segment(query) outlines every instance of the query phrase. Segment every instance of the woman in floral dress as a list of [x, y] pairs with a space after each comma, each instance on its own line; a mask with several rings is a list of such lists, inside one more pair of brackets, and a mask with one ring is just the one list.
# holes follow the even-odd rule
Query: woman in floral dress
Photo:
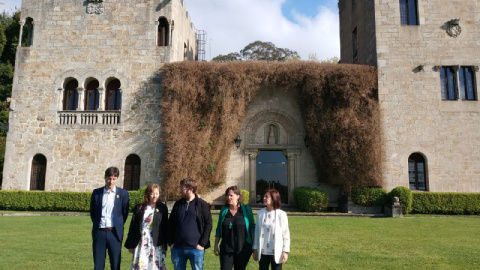
[[165, 258], [167, 246], [166, 239], [168, 215], [168, 211], [166, 205], [160, 201], [161, 188], [156, 184], [151, 184], [147, 186], [144, 195], [144, 201], [135, 207], [126, 241], [124, 246], [133, 254], [131, 269], [140, 270], [165, 270]]

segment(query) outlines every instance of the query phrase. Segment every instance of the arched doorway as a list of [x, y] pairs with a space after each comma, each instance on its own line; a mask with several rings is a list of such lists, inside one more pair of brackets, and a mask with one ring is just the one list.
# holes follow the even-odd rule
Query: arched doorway
[[45, 180], [46, 172], [47, 160], [45, 156], [41, 154], [38, 154], [33, 157], [31, 170], [30, 185], [30, 190], [45, 190]]
[[140, 186], [141, 163], [141, 160], [139, 156], [135, 154], [130, 154], [126, 159], [125, 164], [124, 179], [124, 183], [123, 188], [127, 190], [138, 190]]

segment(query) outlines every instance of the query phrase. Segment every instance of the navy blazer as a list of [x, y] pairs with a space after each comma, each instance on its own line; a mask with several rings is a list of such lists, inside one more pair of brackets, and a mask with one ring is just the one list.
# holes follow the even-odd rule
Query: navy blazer
[[[168, 211], [167, 206], [163, 203], [157, 202], [155, 207], [155, 211], [153, 217], [152, 228], [152, 232], [153, 242], [154, 246], [163, 246], [166, 251], [167, 247], [167, 233]], [[141, 240], [142, 230], [142, 226], [144, 215], [145, 210], [145, 205], [140, 204], [135, 207], [130, 225], [129, 230], [126, 241], [124, 246], [128, 249], [136, 248]]]
[[[115, 201], [113, 211], [114, 221], [114, 225], [117, 236], [120, 241], [123, 241], [124, 229], [124, 224], [128, 218], [129, 208], [129, 196], [128, 191], [118, 187], [116, 187]], [[104, 187], [100, 187], [102, 188], [94, 189], [91, 197], [90, 208], [90, 216], [93, 224], [92, 229], [92, 238], [95, 239], [97, 232], [99, 228], [101, 219], [102, 211], [102, 201], [103, 197]]]

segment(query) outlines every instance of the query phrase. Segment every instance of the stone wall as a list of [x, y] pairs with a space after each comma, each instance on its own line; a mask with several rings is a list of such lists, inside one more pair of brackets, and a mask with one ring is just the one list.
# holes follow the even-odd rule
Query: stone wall
[[[11, 109], [2, 189], [29, 189], [31, 164], [34, 154], [43, 154], [47, 159], [46, 190], [86, 191], [103, 184], [103, 171], [110, 166], [118, 166], [121, 172], [118, 185], [122, 186], [125, 160], [128, 155], [135, 154], [141, 158], [141, 185], [151, 181], [159, 182], [162, 174], [160, 166], [162, 152], [161, 125], [158, 105], [161, 93], [159, 69], [167, 62], [193, 60], [196, 51], [195, 31], [182, 0], [169, 1], [166, 5], [161, 0], [127, 1], [105, 1], [101, 4], [75, 0], [52, 1], [42, 0], [24, 0], [22, 4], [22, 21], [32, 17], [34, 24], [32, 46], [18, 48], [12, 95]], [[101, 104], [104, 99], [106, 83], [114, 77], [121, 82], [122, 104], [119, 124], [63, 125], [59, 124], [59, 113], [62, 109], [63, 88], [68, 78], [75, 78], [82, 89], [88, 80], [95, 79], [100, 83]], [[174, 27], [171, 35], [173, 43], [165, 47], [156, 46], [159, 17], [165, 17]], [[79, 111], [83, 110], [83, 105], [79, 105]], [[91, 4], [97, 5], [92, 9]]]
[[[418, 152], [425, 156], [429, 191], [480, 192], [480, 144], [479, 129], [480, 105], [478, 99], [474, 101], [459, 100], [453, 101], [442, 101], [440, 75], [433, 66], [451, 65], [480, 66], [480, 16], [478, 12], [480, 4], [477, 0], [463, 1], [418, 1], [420, 26], [401, 26], [398, 1], [391, 1], [376, 1], [376, 22], [378, 46], [379, 86], [379, 98], [384, 119], [383, 124], [385, 147], [385, 160], [387, 188], [391, 189], [397, 186], [408, 186], [408, 158], [410, 154]], [[443, 28], [446, 22], [460, 17], [461, 34], [455, 38], [449, 36]], [[480, 75], [477, 69], [476, 76], [476, 87], [479, 91]], [[422, 70], [416, 69], [420, 65], [424, 65]]]
[[[480, 124], [478, 120], [480, 113], [478, 94], [480, 77], [478, 69], [480, 62], [480, 25], [479, 2], [475, 0], [463, 1], [418, 1], [419, 25], [401, 25], [399, 0], [374, 0], [374, 10], [375, 35], [376, 43], [375, 54], [379, 80], [378, 90], [382, 116], [382, 133], [384, 156], [384, 181], [388, 190], [398, 186], [409, 187], [408, 158], [413, 153], [420, 153], [425, 159], [427, 177], [428, 191], [480, 192]], [[452, 101], [442, 100], [440, 75], [435, 66], [453, 66], [455, 65], [476, 67], [476, 78], [477, 100], [469, 101], [460, 99]], [[446, 31], [446, 23], [453, 19], [460, 19], [461, 32], [458, 37], [450, 37]], [[340, 9], [342, 24], [348, 25], [348, 21], [357, 21], [373, 20], [367, 13], [365, 19], [361, 13], [351, 18]], [[347, 52], [350, 36], [343, 33], [342, 38], [342, 60], [351, 61]], [[373, 64], [369, 61], [361, 61], [362, 64]], [[344, 6], [353, 1], [342, 1]], [[365, 1], [356, 1], [358, 6]]]

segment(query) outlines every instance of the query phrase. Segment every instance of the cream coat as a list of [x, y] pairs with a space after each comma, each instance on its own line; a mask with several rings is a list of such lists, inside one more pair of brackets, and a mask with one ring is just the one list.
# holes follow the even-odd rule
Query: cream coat
[[[276, 264], [280, 264], [281, 260], [281, 256], [282, 252], [290, 252], [290, 236], [287, 215], [285, 211], [279, 209], [274, 210], [276, 216], [275, 229], [274, 236], [275, 234], [274, 245], [274, 256]], [[254, 238], [253, 249], [258, 251], [258, 260], [260, 260], [261, 254], [260, 248], [262, 247], [264, 239], [265, 238], [261, 237], [264, 233], [262, 226], [264, 218], [267, 212], [266, 208], [261, 208], [257, 213], [257, 221], [255, 229], [255, 234]]]

